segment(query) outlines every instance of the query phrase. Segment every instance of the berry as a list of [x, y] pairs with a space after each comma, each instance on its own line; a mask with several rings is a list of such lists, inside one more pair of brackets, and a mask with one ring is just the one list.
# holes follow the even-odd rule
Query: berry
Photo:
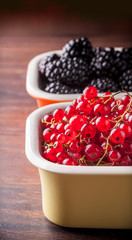
[[128, 124], [123, 123], [119, 126], [120, 130], [121, 128], [125, 133], [126, 138], [129, 138], [130, 137], [132, 133], [132, 129], [131, 128]]
[[132, 115], [130, 115], [128, 119], [128, 122], [131, 127], [132, 127]]
[[120, 164], [122, 166], [131, 166], [132, 164], [132, 162], [129, 156], [127, 155], [125, 156], [121, 159]]
[[85, 149], [85, 153], [88, 160], [95, 161], [98, 159], [99, 159], [99, 158], [101, 154], [101, 148], [96, 144], [93, 143], [91, 144], [86, 145]]
[[53, 116], [56, 122], [58, 122], [62, 120], [65, 115], [64, 111], [61, 109], [57, 109], [53, 112]]
[[123, 142], [124, 141], [126, 136], [124, 131], [122, 129], [116, 128], [117, 129], [113, 129], [110, 133], [110, 138], [111, 142], [116, 143], [114, 144], [119, 144]]
[[70, 117], [69, 123], [73, 129], [77, 131], [77, 130], [81, 129], [81, 128], [84, 124], [86, 120], [87, 119], [83, 116], [79, 115], [77, 115], [73, 116], [71, 119]]
[[103, 116], [99, 117], [96, 119], [96, 126], [99, 131], [104, 132], [108, 131], [110, 128], [110, 121], [105, 117], [101, 117]]
[[96, 133], [96, 127], [94, 125], [90, 124], [84, 124], [81, 129], [81, 133], [83, 137], [87, 139], [87, 138], [90, 139], [94, 137]]
[[45, 158], [51, 161], [52, 162], [56, 162], [56, 157], [54, 148], [48, 148], [45, 152]]
[[90, 114], [92, 109], [91, 105], [87, 102], [83, 101], [80, 101], [76, 107], [76, 111], [77, 110], [81, 113], [85, 113], [85, 115], [89, 115]]
[[132, 142], [126, 141], [124, 141], [121, 145], [120, 149], [121, 149], [123, 155], [126, 154], [124, 155], [132, 156]]
[[75, 160], [70, 158], [67, 158], [63, 160], [62, 163], [64, 165], [69, 165], [76, 166], [77, 164]]
[[66, 140], [67, 142], [71, 141], [75, 139], [77, 135], [76, 131], [70, 130], [72, 129], [67, 129], [65, 132]]
[[43, 137], [44, 141], [48, 142], [49, 140], [50, 142], [50, 138], [53, 133], [53, 132], [50, 128], [46, 128], [43, 132]]
[[83, 92], [84, 98], [89, 99], [90, 99], [97, 96], [98, 92], [96, 88], [93, 86], [89, 86], [91, 87], [86, 87]]
[[80, 39], [71, 40], [63, 47], [62, 54], [63, 57], [66, 58], [80, 57], [85, 58], [90, 61], [93, 54], [92, 49], [92, 45], [90, 41], [86, 38], [78, 38]]
[[71, 150], [73, 152], [80, 152], [82, 150], [82, 146], [80, 142], [77, 140], [75, 140], [71, 142], [69, 146], [69, 150]]
[[93, 87], [97, 88], [98, 92], [102, 92], [107, 91], [115, 92], [119, 89], [118, 84], [112, 79], [107, 77], [103, 77], [103, 76], [99, 78], [95, 78], [90, 81], [89, 84], [90, 85], [95, 86]]
[[57, 137], [58, 138], [56, 138], [58, 142], [62, 144], [63, 143], [66, 141], [66, 137], [64, 133], [60, 133]]
[[113, 150], [108, 153], [108, 157], [109, 161], [115, 163], [120, 161], [121, 160], [121, 156], [120, 152], [116, 149]]
[[132, 91], [132, 69], [130, 69], [128, 70], [121, 75], [118, 81], [118, 83], [120, 87], [120, 89], [122, 89], [128, 91]]
[[78, 87], [70, 87], [65, 84], [61, 83], [59, 80], [54, 82], [48, 83], [43, 87], [43, 90], [50, 93], [61, 94], [72, 94], [81, 93], [82, 91], [82, 89]]

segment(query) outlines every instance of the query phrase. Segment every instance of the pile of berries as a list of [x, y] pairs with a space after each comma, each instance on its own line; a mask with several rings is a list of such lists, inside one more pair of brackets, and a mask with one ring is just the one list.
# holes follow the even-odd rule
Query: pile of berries
[[65, 165], [96, 166], [128, 166], [132, 165], [132, 97], [128, 92], [120, 99], [115, 99], [115, 96], [120, 93], [120, 91], [116, 93], [105, 92], [100, 96], [98, 96], [98, 92], [96, 88], [92, 86], [87, 86], [84, 90], [82, 95], [77, 99], [72, 102], [72, 104], [67, 106], [65, 110], [59, 109], [54, 110], [53, 113], [45, 115], [41, 120], [41, 123], [43, 131], [42, 135], [43, 139], [42, 144], [42, 156], [46, 159], [52, 162]]
[[52, 54], [42, 59], [39, 64], [40, 87], [41, 89], [50, 93], [63, 94], [68, 94], [82, 93], [86, 86], [93, 86], [97, 88], [99, 92], [104, 92], [106, 91], [115, 92], [123, 89], [130, 92], [132, 91], [132, 48], [124, 48], [120, 51], [112, 47], [106, 49], [100, 47], [94, 48], [91, 43], [86, 37], [82, 38], [71, 40], [63, 47], [61, 56], [56, 54]]

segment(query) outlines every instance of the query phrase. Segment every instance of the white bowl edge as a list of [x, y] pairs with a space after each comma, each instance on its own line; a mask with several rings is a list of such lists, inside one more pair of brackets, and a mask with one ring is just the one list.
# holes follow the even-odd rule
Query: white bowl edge
[[100, 175], [101, 174], [105, 175], [110, 174], [132, 174], [132, 166], [67, 166], [55, 163], [53, 163], [45, 159], [40, 155], [39, 148], [38, 126], [40, 120], [45, 114], [50, 113], [57, 108], [61, 108], [64, 109], [69, 103], [58, 103], [56, 104], [48, 105], [44, 107], [38, 109], [32, 112], [28, 117], [26, 123], [26, 134], [25, 149], [26, 155], [28, 159], [32, 164], [41, 169], [43, 169], [47, 171], [56, 173], [65, 174], [94, 174]]

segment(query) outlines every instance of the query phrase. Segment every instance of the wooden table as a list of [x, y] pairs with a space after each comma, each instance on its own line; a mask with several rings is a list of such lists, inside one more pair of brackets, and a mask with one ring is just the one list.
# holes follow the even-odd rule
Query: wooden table
[[[44, 34], [41, 21], [41, 31], [29, 26], [28, 22], [24, 21], [20, 24], [20, 21], [15, 21], [15, 28], [8, 18], [8, 21], [2, 21], [1, 26], [2, 32], [0, 32], [0, 123], [0, 206], [0, 240], [21, 240], [54, 239], [58, 240], [63, 239], [75, 239], [104, 240], [108, 239], [112, 240], [123, 239], [130, 239], [130, 230], [114, 230], [92, 229], [76, 229], [59, 227], [48, 221], [43, 214], [41, 203], [41, 195], [40, 182], [37, 168], [36, 168], [30, 164], [25, 155], [25, 122], [27, 117], [37, 106], [35, 100], [30, 97], [26, 92], [25, 85], [27, 64], [31, 58], [43, 52], [56, 49], [60, 49], [69, 39], [74, 38], [70, 32], [64, 35], [62, 34]], [[131, 40], [129, 28], [124, 32], [117, 33], [116, 31], [105, 34], [101, 27], [99, 33], [87, 31], [87, 35], [93, 43], [94, 46], [122, 46], [126, 47], [131, 45]], [[79, 36], [79, 30], [75, 32], [74, 36]]]

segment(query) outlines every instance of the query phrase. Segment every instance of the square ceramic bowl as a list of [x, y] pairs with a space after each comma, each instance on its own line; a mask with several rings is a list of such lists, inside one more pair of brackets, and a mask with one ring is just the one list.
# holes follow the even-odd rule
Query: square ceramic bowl
[[65, 109], [68, 103], [60, 103], [46, 106], [38, 109], [31, 113], [27, 119], [26, 126], [26, 155], [30, 162], [38, 168], [40, 176], [42, 192], [42, 203], [44, 215], [51, 221], [56, 224], [67, 227], [86, 228], [107, 228], [132, 229], [132, 190], [131, 186], [132, 182], [132, 166], [68, 166], [50, 162], [41, 156], [41, 146], [42, 132], [40, 120], [44, 115], [52, 112], [57, 108]]
[[66, 102], [71, 101], [77, 98], [81, 94], [53, 94], [42, 90], [39, 86], [39, 77], [38, 66], [41, 59], [51, 54], [55, 53], [59, 55], [63, 52], [60, 50], [55, 50], [57, 51], [52, 51], [41, 54], [35, 57], [29, 62], [27, 70], [26, 85], [26, 89], [29, 95], [35, 99], [36, 99], [39, 108], [40, 107], [54, 103]]
[[[40, 107], [54, 103], [67, 102], [71, 101], [75, 99], [82, 94], [57, 94], [49, 93], [45, 91], [42, 90], [39, 85], [39, 77], [38, 66], [41, 59], [51, 54], [55, 53], [59, 55], [61, 55], [62, 51], [60, 50], [54, 50], [56, 51], [52, 51], [41, 54], [35, 57], [29, 62], [27, 70], [26, 85], [26, 89], [29, 95], [35, 99], [36, 99], [39, 108]], [[117, 50], [121, 50], [121, 48], [114, 48]]]

